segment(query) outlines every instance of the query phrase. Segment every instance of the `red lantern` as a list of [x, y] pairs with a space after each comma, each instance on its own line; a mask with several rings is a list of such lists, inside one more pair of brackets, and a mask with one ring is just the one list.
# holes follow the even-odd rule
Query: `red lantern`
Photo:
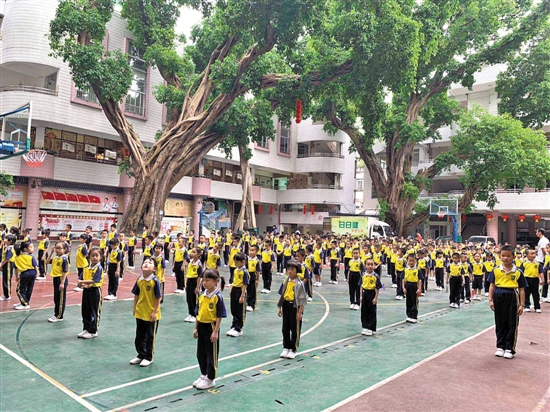
[[526, 215], [524, 214], [520, 214], [519, 216], [518, 214], [518, 219], [520, 222], [524, 222], [525, 218], [526, 220]]
[[303, 207], [303, 214], [307, 214], [307, 205], [304, 204]]
[[534, 221], [537, 223], [541, 220], [541, 215], [539, 214], [537, 214], [533, 216]]
[[311, 207], [311, 214], [314, 215], [315, 213], [315, 207], [313, 204]]
[[302, 119], [302, 102], [301, 100], [297, 100], [296, 105], [296, 122], [297, 124], [301, 123]]
[[268, 213], [273, 214], [274, 210], [274, 207], [272, 206], [270, 206], [270, 212]]
[[508, 219], [509, 217], [509, 215], [508, 214], [502, 214], [501, 217], [505, 223]]
[[259, 204], [257, 210], [258, 208], [258, 214], [261, 214], [262, 212], [262, 206], [263, 205]]
[[491, 221], [493, 219], [494, 215], [490, 213], [486, 213], [488, 214], [485, 214], [485, 218], [486, 216], [487, 221]]

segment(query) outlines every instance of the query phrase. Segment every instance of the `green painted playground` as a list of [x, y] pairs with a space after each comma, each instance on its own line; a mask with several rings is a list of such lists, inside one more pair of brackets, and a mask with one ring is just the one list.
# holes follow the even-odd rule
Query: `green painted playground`
[[[50, 305], [24, 312], [4, 312], [0, 314], [0, 411], [108, 411], [115, 410], [154, 411], [174, 410], [245, 411], [257, 408], [266, 411], [318, 411], [343, 407], [350, 401], [373, 395], [394, 379], [431, 363], [437, 364], [439, 356], [458, 349], [465, 342], [485, 336], [487, 342], [465, 358], [459, 356], [453, 366], [470, 370], [467, 381], [472, 385], [479, 370], [473, 355], [497, 368], [526, 365], [520, 340], [518, 356], [505, 365], [503, 360], [494, 357], [493, 315], [485, 301], [464, 305], [458, 310], [449, 308], [447, 293], [430, 291], [420, 299], [419, 323], [405, 323], [405, 302], [394, 300], [395, 292], [391, 287], [381, 291], [378, 307], [378, 330], [375, 336], [361, 336], [360, 312], [349, 309], [347, 283], [315, 288], [314, 300], [306, 307], [298, 356], [294, 359], [281, 359], [281, 320], [277, 315], [277, 293], [260, 294], [257, 310], [247, 315], [243, 337], [233, 338], [224, 335], [230, 325], [230, 318], [223, 320], [221, 328], [217, 386], [207, 391], [200, 391], [192, 387], [192, 382], [200, 375], [196, 357], [196, 342], [192, 336], [193, 324], [182, 322], [186, 315], [185, 295], [167, 294], [162, 307], [162, 317], [158, 330], [153, 364], [146, 368], [128, 364], [134, 356], [135, 321], [132, 315], [132, 298], [103, 304], [98, 338], [91, 340], [77, 339], [76, 334], [82, 330], [79, 304], [68, 305], [64, 322], [51, 324], [46, 321], [51, 311]], [[540, 403], [549, 384], [548, 361], [549, 317], [545, 314], [529, 314], [531, 326], [520, 328], [520, 337], [529, 328], [539, 343], [534, 347], [541, 350], [540, 357], [528, 368], [538, 367], [542, 393], [529, 393], [533, 407], [524, 409], [530, 411]], [[124, 280], [129, 289], [138, 274], [130, 272]], [[394, 410], [414, 410], [404, 405]], [[383, 402], [372, 410], [383, 410]], [[48, 288], [44, 287], [42, 293], [46, 299]], [[439, 378], [431, 386], [443, 384]], [[227, 288], [224, 295], [229, 309]], [[546, 368], [541, 368], [541, 359], [546, 362]], [[428, 393], [437, 388], [426, 386]]]

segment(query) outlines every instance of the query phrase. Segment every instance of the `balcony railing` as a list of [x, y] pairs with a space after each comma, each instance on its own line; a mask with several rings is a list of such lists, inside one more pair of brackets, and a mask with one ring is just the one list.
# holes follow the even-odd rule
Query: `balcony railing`
[[344, 187], [330, 184], [314, 184], [306, 186], [295, 187], [285, 186], [276, 188], [268, 184], [255, 182], [253, 186], [258, 186], [263, 188], [277, 190], [298, 190], [319, 189], [342, 190]]
[[343, 155], [336, 153], [327, 153], [317, 152], [314, 152], [310, 153], [304, 153], [298, 154], [297, 158], [309, 158], [314, 157], [333, 158], [338, 158], [343, 159], [344, 157]]
[[48, 95], [55, 96], [59, 96], [57, 91], [41, 87], [25, 85], [7, 85], [5, 86], [0, 86], [0, 92], [21, 91]]

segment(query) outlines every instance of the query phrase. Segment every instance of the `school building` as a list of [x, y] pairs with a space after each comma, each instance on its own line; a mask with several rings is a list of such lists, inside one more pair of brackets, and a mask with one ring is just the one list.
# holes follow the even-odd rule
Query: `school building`
[[[460, 216], [459, 223], [463, 239], [467, 240], [470, 236], [479, 235], [489, 236], [502, 243], [507, 242], [511, 244], [522, 243], [536, 243], [535, 228], [544, 227], [550, 231], [550, 185], [546, 189], [540, 190], [526, 188], [519, 194], [520, 188], [502, 188], [497, 190], [498, 201], [493, 211], [483, 202], [475, 202], [472, 214]], [[450, 95], [460, 102], [461, 107], [471, 108], [476, 103], [493, 114], [498, 114], [498, 95], [495, 90], [497, 74], [506, 69], [504, 65], [487, 66], [480, 72], [475, 74], [475, 83], [472, 91], [457, 84], [450, 90]], [[429, 167], [433, 164], [433, 159], [450, 148], [450, 138], [457, 132], [450, 126], [439, 129], [442, 139], [437, 141], [426, 141], [414, 147], [412, 172]], [[464, 173], [454, 165], [450, 170], [444, 172], [435, 178], [430, 192], [425, 192], [420, 195], [427, 198], [459, 197], [464, 191], [459, 179]], [[448, 217], [440, 218], [432, 215], [428, 225], [423, 225], [418, 229], [433, 238], [452, 235], [453, 224]], [[364, 209], [369, 213], [375, 213], [378, 203], [369, 174], [365, 168], [364, 175], [363, 192], [360, 198]], [[381, 162], [385, 162], [385, 147], [378, 143], [375, 149]], [[550, 140], [550, 125], [545, 125], [544, 130]]]
[[[48, 227], [55, 233], [72, 223], [74, 232], [83, 231], [88, 224], [96, 230], [105, 228], [122, 216], [132, 197], [133, 180], [119, 173], [118, 163], [124, 159], [125, 153], [120, 140], [106, 119], [92, 90], [75, 88], [68, 65], [51, 56], [47, 34], [58, 3], [54, 0], [0, 1], [0, 112], [5, 113], [32, 101], [32, 147], [49, 151], [41, 168], [31, 168], [21, 156], [0, 161], [0, 169], [15, 177], [16, 187], [0, 200], [1, 212], [0, 221], [6, 224], [32, 228], [35, 237], [39, 227]], [[250, 163], [255, 184], [253, 190], [260, 234], [275, 225], [281, 230], [322, 231], [324, 218], [331, 213], [354, 213], [355, 165], [357, 156], [349, 154], [350, 142], [346, 133], [330, 135], [323, 131], [323, 125], [306, 121], [286, 127], [274, 119], [277, 134], [274, 141], [267, 139], [251, 146], [253, 156]], [[193, 176], [185, 177], [175, 186], [166, 203], [162, 230], [169, 228], [179, 231], [194, 229], [197, 234], [200, 223], [209, 230], [231, 227], [240, 207], [242, 175], [237, 150], [229, 160], [220, 151], [212, 150], [195, 169]], [[124, 50], [134, 72], [134, 81], [121, 107], [146, 146], [154, 144], [154, 136], [166, 120], [166, 108], [153, 98], [154, 87], [164, 82], [158, 71], [144, 63], [140, 51], [132, 44], [132, 33], [126, 29], [126, 24], [115, 12], [103, 44], [106, 50]]]

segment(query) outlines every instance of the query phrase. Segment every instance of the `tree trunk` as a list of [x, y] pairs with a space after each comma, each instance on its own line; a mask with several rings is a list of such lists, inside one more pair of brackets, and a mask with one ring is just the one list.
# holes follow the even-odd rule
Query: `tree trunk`
[[243, 176], [242, 183], [242, 197], [240, 213], [235, 224], [235, 231], [242, 231], [245, 229], [244, 222], [247, 222], [246, 228], [252, 228], [256, 227], [256, 221], [254, 209], [254, 203], [252, 189], [252, 180], [249, 162], [245, 154], [245, 150], [242, 146], [238, 146], [240, 160], [241, 172]]

